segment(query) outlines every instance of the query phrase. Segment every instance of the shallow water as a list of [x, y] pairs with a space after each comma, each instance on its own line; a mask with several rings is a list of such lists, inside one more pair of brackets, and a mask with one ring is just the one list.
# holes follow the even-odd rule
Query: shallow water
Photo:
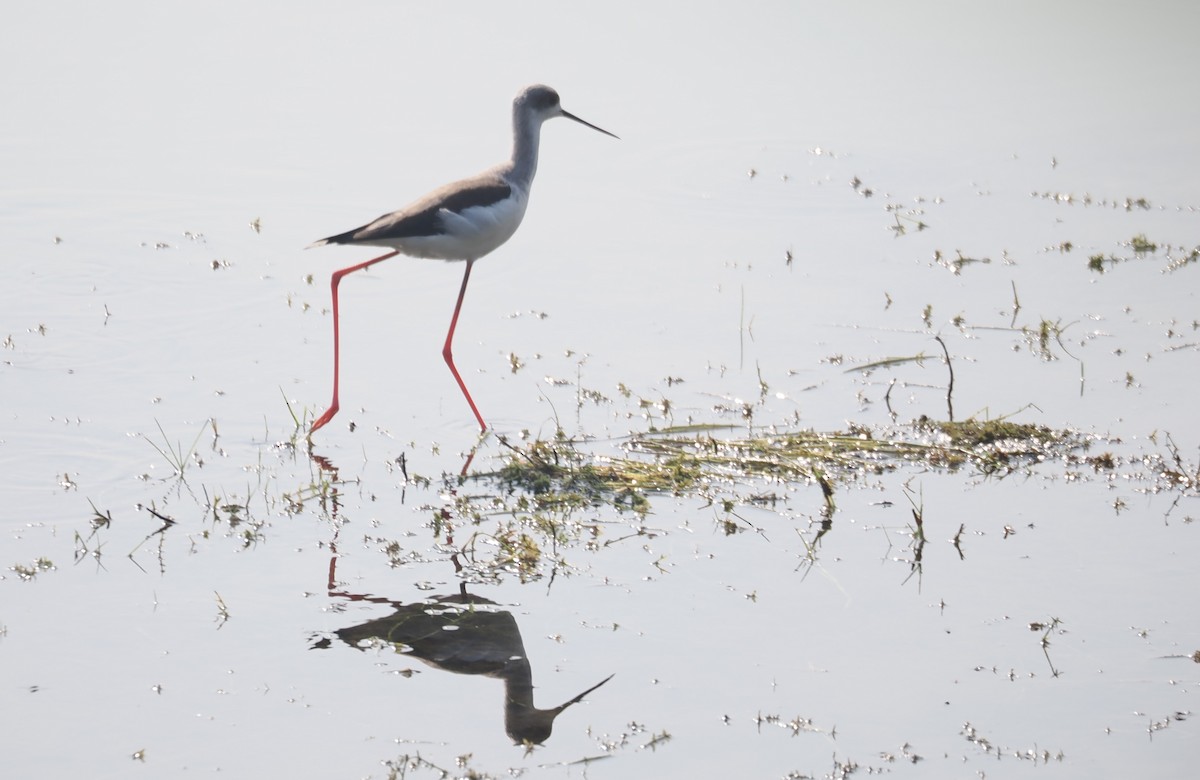
[[[1078, 777], [1175, 774], [1195, 763], [1197, 537], [1194, 523], [1200, 420], [1193, 409], [1200, 209], [1191, 5], [1121, 9], [1065, 4], [983, 11], [938, 4], [836, 8], [774, 3], [676, 14], [620, 4], [592, 11], [351, 7], [208, 4], [190, 10], [124, 2], [103, 10], [23, 8], [3, 35], [0, 208], [7, 283], [0, 298], [0, 453], [9, 501], [0, 521], [0, 663], [6, 771], [117, 777], [130, 773], [384, 777], [410, 775], [524, 772], [532, 776], [844, 776], [851, 772]], [[729, 424], [728, 438], [779, 430], [875, 430], [950, 414], [940, 335], [952, 360], [954, 419], [1003, 417], [1081, 433], [1113, 470], [1053, 458], [1002, 478], [909, 463], [838, 487], [832, 529], [814, 543], [825, 503], [818, 485], [750, 479], [720, 482], [702, 495], [651, 494], [648, 515], [602, 506], [555, 517], [565, 527], [594, 528], [596, 544], [564, 543], [535, 568], [491, 570], [505, 494], [492, 479], [453, 480], [477, 440], [473, 418], [438, 354], [462, 267], [397, 258], [344, 282], [342, 411], [308, 453], [293, 418], [319, 415], [330, 394], [329, 272], [370, 255], [303, 247], [504, 155], [511, 94], [533, 80], [555, 85], [569, 110], [622, 136], [620, 143], [567, 123], [550, 123], [529, 213], [515, 239], [475, 267], [454, 355], [488, 423], [513, 442], [563, 431], [596, 457], [620, 456], [628, 435], [673, 424]], [[527, 657], [536, 707], [552, 708], [615, 676], [559, 715], [544, 746], [527, 751], [505, 734], [505, 675], [453, 672], [375, 645], [356, 651], [336, 633], [464, 589], [505, 627], [498, 653]], [[493, 434], [470, 461], [476, 475], [497, 469], [509, 452]], [[912, 508], [920, 507], [928, 540], [915, 567]], [[1169, 486], [1173, 446], [1193, 482]], [[853, 367], [921, 353], [926, 359], [862, 371]], [[486, 656], [490, 633], [478, 633], [460, 652]]]

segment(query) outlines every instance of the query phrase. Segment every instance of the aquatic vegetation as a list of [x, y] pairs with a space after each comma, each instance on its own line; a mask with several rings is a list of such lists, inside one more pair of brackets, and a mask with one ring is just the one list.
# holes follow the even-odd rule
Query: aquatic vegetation
[[1133, 253], [1125, 256], [1113, 253], [1095, 253], [1089, 256], [1088, 263], [1089, 270], [1099, 273], [1104, 273], [1116, 265], [1136, 260], [1144, 259], [1147, 255], [1158, 255], [1160, 250], [1167, 263], [1162, 272], [1172, 272], [1177, 271], [1200, 260], [1200, 246], [1188, 248], [1159, 243], [1150, 239], [1143, 233], [1135, 234], [1128, 242], [1121, 243]]
[[203, 466], [203, 461], [198, 457], [197, 446], [205, 431], [211, 426], [215, 438], [216, 434], [215, 423], [210, 419], [204, 422], [188, 449], [184, 450], [182, 444], [178, 442], [172, 444], [161, 424], [156, 419], [156, 424], [163, 441], [162, 447], [143, 434], [142, 436], [171, 467], [175, 478], [181, 478], [189, 465], [194, 462]]
[[965, 256], [961, 250], [955, 249], [955, 258], [949, 258], [944, 255], [941, 250], [935, 250], [933, 259], [936, 264], [949, 270], [956, 275], [960, 274], [965, 267], [975, 264], [989, 264], [993, 261], [988, 257], [979, 257]]
[[51, 560], [45, 557], [40, 557], [28, 564], [18, 563], [11, 566], [10, 569], [20, 580], [28, 582], [33, 580], [43, 573], [55, 570], [55, 566]]
[[1030, 351], [1046, 362], [1057, 360], [1058, 357], [1053, 348], [1054, 343], [1066, 353], [1066, 349], [1062, 339], [1064, 332], [1071, 324], [1064, 325], [1059, 321], [1053, 321], [1044, 318], [1034, 327], [1022, 326], [1020, 330], [1024, 336]]
[[729, 428], [671, 429], [632, 435], [621, 444], [621, 453], [595, 453], [592, 447], [560, 435], [552, 440], [535, 440], [520, 448], [511, 445], [505, 464], [499, 471], [471, 474], [472, 479], [494, 479], [508, 492], [520, 491], [528, 495], [527, 508], [536, 509], [602, 506], [644, 514], [649, 510], [648, 495], [696, 495], [715, 503], [718, 492], [764, 481], [787, 485], [819, 485], [827, 511], [833, 512], [835, 488], [869, 475], [894, 470], [910, 463], [949, 471], [969, 466], [986, 475], [1001, 476], [1026, 465], [1035, 465], [1085, 445], [1076, 433], [1006, 420], [935, 421], [924, 417], [912, 423], [883, 430], [862, 426], [846, 431], [772, 431], [750, 436], [715, 436]]

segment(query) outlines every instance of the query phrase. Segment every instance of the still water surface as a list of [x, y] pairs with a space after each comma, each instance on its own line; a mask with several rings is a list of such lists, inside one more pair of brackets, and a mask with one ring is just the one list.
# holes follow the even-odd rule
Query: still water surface
[[[538, 777], [949, 775], [1174, 775], [1197, 761], [1196, 485], [1200, 421], [1194, 410], [1199, 226], [1196, 71], [1189, 35], [1200, 20], [1190, 3], [1122, 6], [770, 3], [677, 10], [618, 4], [595, 9], [228, 3], [179, 6], [24, 7], [0, 35], [0, 161], [5, 286], [0, 296], [0, 450], [8, 500], [0, 521], [0, 676], [5, 774], [353, 777], [521, 772]], [[817, 484], [737, 479], [703, 495], [652, 494], [646, 516], [606, 506], [557, 516], [564, 527], [593, 529], [595, 544], [566, 543], [530, 572], [455, 567], [496, 553], [503, 492], [492, 479], [454, 480], [476, 440], [473, 420], [439, 354], [461, 267], [397, 258], [343, 284], [343, 410], [308, 452], [292, 418], [319, 415], [330, 394], [329, 272], [370, 256], [346, 250], [301, 248], [505, 157], [511, 95], [530, 81], [555, 85], [567, 109], [623, 136], [618, 144], [562, 122], [548, 124], [529, 213], [517, 237], [475, 268], [454, 355], [487, 420], [514, 443], [563, 431], [594, 456], [619, 456], [626, 436], [671, 424], [729, 424], [728, 438], [781, 430], [872, 430], [950, 415], [940, 335], [952, 360], [954, 418], [1011, 419], [1079, 432], [1112, 470], [1051, 459], [1002, 479], [911, 464], [839, 487], [832, 528], [811, 551], [825, 501]], [[555, 717], [552, 735], [531, 752], [512, 743], [550, 721], [517, 705], [554, 709], [613, 676]], [[493, 472], [509, 453], [493, 435], [476, 452], [471, 471]], [[420, 632], [466, 637], [424, 652], [403, 618], [417, 613]], [[914, 567], [913, 508], [920, 508], [928, 542]], [[415, 651], [398, 656], [372, 631], [381, 625]], [[1164, 463], [1194, 477], [1171, 486], [1159, 476]], [[925, 355], [863, 373], [855, 365]]]

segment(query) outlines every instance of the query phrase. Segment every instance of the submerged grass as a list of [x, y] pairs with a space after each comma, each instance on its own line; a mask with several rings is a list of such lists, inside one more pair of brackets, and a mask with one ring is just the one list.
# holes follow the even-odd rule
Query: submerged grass
[[[834, 528], [839, 491], [876, 487], [881, 477], [898, 472], [965, 472], [987, 479], [1027, 474], [1056, 462], [1070, 479], [1081, 478], [1081, 465], [1108, 479], [1112, 476], [1113, 455], [1088, 455], [1091, 439], [1074, 431], [1008, 419], [935, 420], [924, 416], [909, 423], [883, 427], [855, 426], [839, 431], [752, 429], [722, 425], [698, 425], [635, 433], [615, 441], [574, 440], [563, 432], [515, 444], [501, 438], [505, 451], [499, 469], [462, 473], [447, 482], [449, 504], [435, 510], [439, 519], [435, 532], [458, 554], [460, 575], [471, 581], [486, 581], [511, 573], [528, 580], [554, 577], [583, 565], [578, 554], [630, 542], [641, 544], [667, 531], [653, 526], [652, 501], [664, 497], [679, 497], [711, 509], [714, 529], [727, 535], [750, 531], [767, 536], [778, 530], [757, 524], [741, 508], [776, 507], [801, 496], [804, 505], [780, 513], [800, 524], [793, 528], [807, 550], [802, 566], [816, 562], [823, 537]], [[910, 552], [913, 574], [919, 577], [925, 537], [923, 504], [908, 494], [913, 506]], [[470, 495], [463, 487], [469, 483], [494, 486]], [[1193, 473], [1180, 456], [1172, 473]], [[962, 555], [960, 541], [966, 526], [960, 526], [953, 542]]]
[[[803, 536], [811, 558], [822, 536], [832, 528], [838, 491], [903, 468], [950, 471], [966, 469], [996, 479], [1057, 458], [1066, 462], [1071, 451], [1086, 446], [1086, 440], [1074, 432], [1007, 420], [936, 421], [924, 417], [909, 424], [877, 429], [857, 426], [847, 431], [766, 431], [745, 435], [728, 426], [691, 426], [630, 435], [613, 445], [571, 439], [562, 432], [516, 445], [500, 439], [507, 451], [498, 470], [468, 472], [447, 480], [449, 504], [435, 509], [435, 530], [457, 553], [468, 580], [487, 581], [508, 572], [528, 581], [573, 568], [565, 552], [580, 545], [591, 550], [663, 533], [650, 525], [651, 499], [658, 495], [696, 499], [715, 509], [714, 523], [728, 534], [748, 530], [763, 531], [737, 512], [739, 506], [776, 505], [786, 493], [809, 487], [821, 490], [812, 539]], [[469, 482], [499, 486], [474, 495], [461, 488]], [[914, 504], [914, 519], [923, 543], [922, 517]]]
[[1084, 445], [1083, 440], [1073, 432], [1006, 420], [938, 421], [922, 418], [908, 425], [876, 430], [858, 426], [848, 431], [822, 432], [812, 430], [718, 437], [713, 429], [676, 429], [633, 435], [623, 443], [621, 454], [594, 454], [560, 434], [552, 440], [535, 440], [522, 447], [509, 446], [511, 453], [499, 472], [472, 475], [478, 478], [495, 477], [508, 491], [519, 490], [534, 496], [541, 506], [558, 505], [609, 504], [644, 512], [648, 507], [646, 494], [692, 495], [712, 499], [714, 486], [764, 481], [789, 484], [816, 484], [822, 488], [827, 511], [832, 511], [835, 486], [912, 463], [947, 470], [971, 467], [983, 474], [1000, 476]]

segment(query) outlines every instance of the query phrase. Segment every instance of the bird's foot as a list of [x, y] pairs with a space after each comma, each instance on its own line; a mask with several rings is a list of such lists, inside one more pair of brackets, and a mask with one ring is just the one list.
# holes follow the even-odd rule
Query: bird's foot
[[313, 423], [308, 432], [307, 437], [310, 441], [314, 433], [332, 420], [339, 410], [338, 404], [334, 403], [327, 411]]

